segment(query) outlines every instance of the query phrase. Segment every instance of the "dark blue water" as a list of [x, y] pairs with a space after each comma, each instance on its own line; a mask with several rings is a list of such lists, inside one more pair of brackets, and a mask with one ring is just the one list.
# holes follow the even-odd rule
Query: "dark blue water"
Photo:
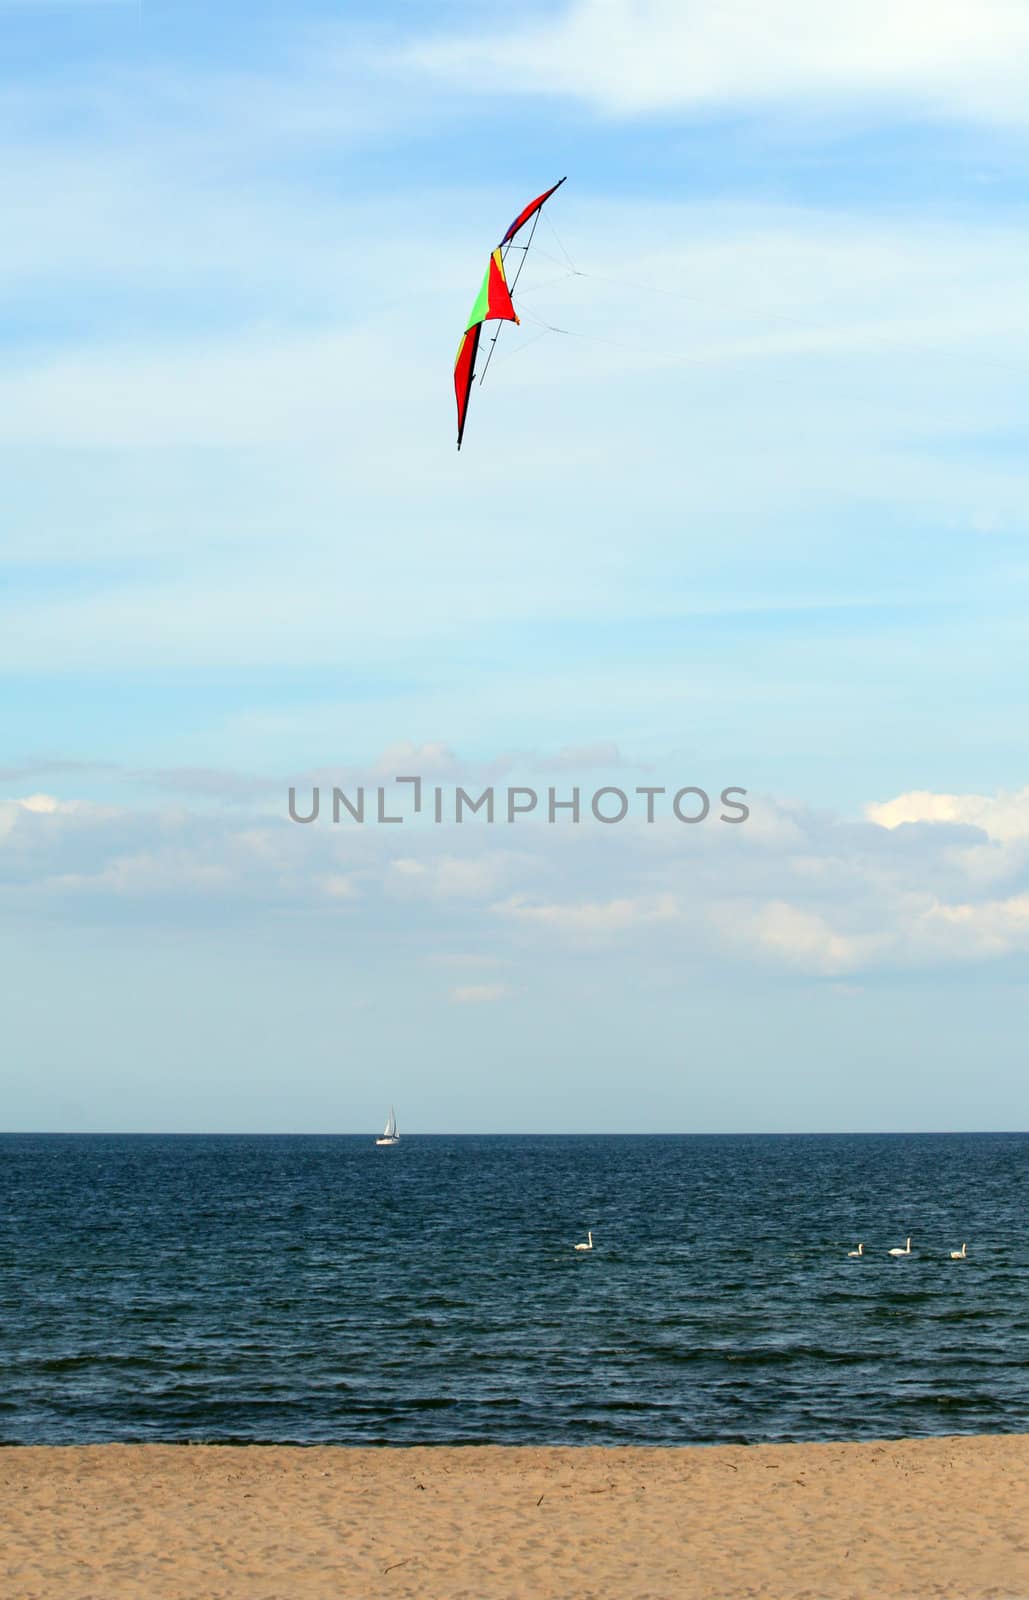
[[[410, 1137], [383, 1151], [366, 1138], [4, 1136], [0, 1141], [0, 1439], [7, 1442], [164, 1441], [689, 1443], [1018, 1431], [1029, 1429], [1029, 1250], [1026, 1233], [1028, 1137], [1019, 1135], [814, 1137]], [[897, 1264], [885, 1252], [911, 1233], [914, 1256]], [[593, 1253], [571, 1248], [593, 1228]], [[857, 1240], [866, 1241], [865, 1260], [846, 1258]], [[969, 1261], [948, 1260], [964, 1239]]]

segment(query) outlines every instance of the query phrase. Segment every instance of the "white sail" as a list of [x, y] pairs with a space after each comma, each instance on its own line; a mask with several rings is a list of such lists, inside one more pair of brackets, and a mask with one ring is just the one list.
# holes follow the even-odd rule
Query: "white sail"
[[399, 1142], [399, 1136], [396, 1130], [396, 1120], [394, 1110], [391, 1105], [389, 1116], [382, 1136], [376, 1140], [376, 1145], [392, 1145]]

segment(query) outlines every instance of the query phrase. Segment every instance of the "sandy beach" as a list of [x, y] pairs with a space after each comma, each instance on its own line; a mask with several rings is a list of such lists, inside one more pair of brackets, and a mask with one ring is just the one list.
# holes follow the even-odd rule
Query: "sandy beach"
[[342, 1448], [119, 1446], [7, 1449], [0, 1457], [3, 1591], [8, 1600], [119, 1600], [129, 1596], [168, 1600], [266, 1600], [321, 1596], [530, 1597], [774, 1597], [778, 1600], [935, 1596], [1029, 1597], [1029, 1435], [870, 1442], [699, 1448]]

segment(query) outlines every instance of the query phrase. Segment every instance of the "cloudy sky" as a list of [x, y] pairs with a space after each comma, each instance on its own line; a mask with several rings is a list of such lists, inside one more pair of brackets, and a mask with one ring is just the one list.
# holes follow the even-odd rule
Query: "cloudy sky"
[[[580, 0], [502, 10], [475, 0], [173, 0], [1, 0], [0, 426], [0, 1124], [27, 1129], [368, 1130], [394, 1100], [403, 1131], [1025, 1128], [1029, 920], [1029, 772], [1026, 761], [1029, 282], [1029, 12], [1019, 0], [780, 0], [774, 7], [678, 0]], [[520, 206], [565, 173], [517, 290], [522, 327], [506, 328], [456, 454], [451, 362], [489, 252]], [[386, 809], [411, 809], [405, 773], [444, 793], [444, 820], [295, 825], [286, 793], [383, 787]], [[455, 787], [534, 787], [541, 806], [516, 823], [450, 820]], [[709, 818], [684, 826], [667, 801], [648, 824], [635, 789], [692, 785], [712, 795]], [[602, 786], [634, 796], [623, 824], [593, 822], [587, 801]], [[583, 796], [584, 821], [544, 820], [549, 789]], [[747, 823], [719, 822], [724, 786], [747, 789]]]

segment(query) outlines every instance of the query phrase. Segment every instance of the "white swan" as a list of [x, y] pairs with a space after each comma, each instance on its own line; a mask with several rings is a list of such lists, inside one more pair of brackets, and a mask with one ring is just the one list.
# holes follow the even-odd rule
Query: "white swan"
[[848, 1252], [848, 1258], [858, 1258], [863, 1256], [863, 1243], [859, 1243], [856, 1249]]
[[906, 1241], [906, 1245], [903, 1249], [899, 1247], [893, 1247], [889, 1249], [888, 1254], [893, 1258], [910, 1256], [911, 1252], [911, 1239], [909, 1235]]
[[963, 1242], [959, 1251], [950, 1251], [950, 1260], [963, 1260], [967, 1258], [966, 1253], [966, 1243]]
[[573, 1247], [577, 1251], [593, 1250], [592, 1232], [588, 1230], [588, 1242], [578, 1243]]

